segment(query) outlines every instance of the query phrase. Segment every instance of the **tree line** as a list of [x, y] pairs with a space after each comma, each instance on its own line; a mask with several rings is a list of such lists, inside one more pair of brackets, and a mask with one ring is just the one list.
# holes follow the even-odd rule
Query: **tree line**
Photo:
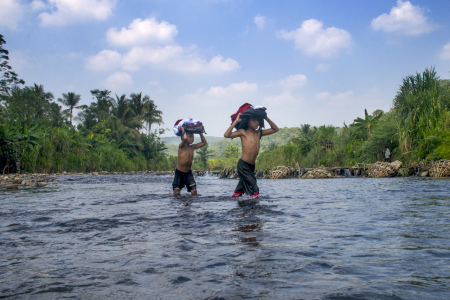
[[[163, 131], [154, 129], [154, 125], [163, 124], [162, 113], [153, 100], [142, 92], [111, 97], [111, 90], [90, 90], [93, 102], [89, 105], [79, 105], [82, 97], [74, 92], [64, 93], [56, 99], [52, 93], [45, 90], [43, 85], [22, 86], [26, 84], [9, 66], [8, 51], [2, 47], [6, 43], [0, 34], [0, 137], [14, 147], [21, 169], [27, 172], [69, 172], [171, 170], [176, 167], [177, 156], [166, 154], [166, 146], [160, 137]], [[349, 125], [344, 123], [342, 127], [301, 125], [297, 128], [283, 128], [268, 141], [264, 140], [257, 161], [257, 169], [269, 169], [279, 165], [308, 167], [327, 166], [349, 166], [361, 163], [370, 163], [384, 159], [385, 151], [389, 149], [392, 159], [399, 159], [408, 164], [425, 160], [450, 159], [450, 80], [440, 80], [432, 66], [423, 72], [405, 77], [393, 101], [391, 110], [387, 112], [379, 110], [370, 113], [365, 109], [363, 118], [358, 117]], [[236, 141], [223, 140], [196, 150], [193, 168], [201, 170], [211, 169], [234, 168], [240, 156], [240, 148]], [[79, 113], [73, 116], [76, 109]]]
[[[26, 84], [12, 69], [9, 65], [8, 51], [2, 47], [6, 42], [0, 34], [0, 138], [13, 146], [22, 170], [28, 172], [45, 172], [49, 173], [65, 171], [81, 172], [102, 171], [135, 171], [169, 169], [171, 165], [164, 153], [165, 145], [160, 139], [160, 132], [152, 129], [152, 125], [163, 123], [162, 113], [150, 97], [141, 93], [111, 97], [111, 91], [94, 89], [90, 91], [94, 101], [89, 105], [79, 105], [81, 96], [73, 92], [64, 93], [57, 100], [52, 93], [45, 90], [43, 85], [20, 86]], [[81, 110], [75, 118], [73, 114], [75, 109]], [[73, 120], [78, 121], [78, 126], [73, 126]]]
[[391, 110], [387, 112], [376, 110], [370, 114], [365, 110], [364, 118], [358, 117], [348, 126], [344, 123], [343, 127], [324, 126], [314, 127], [307, 124], [301, 125], [299, 136], [292, 139], [284, 145], [272, 145], [263, 150], [258, 159], [259, 168], [264, 169], [272, 168], [277, 165], [294, 166], [298, 163], [304, 167], [316, 167], [322, 165], [330, 167], [337, 166], [352, 166], [359, 163], [371, 163], [385, 160], [385, 153], [388, 148], [391, 160], [400, 160], [406, 164], [417, 163], [421, 161], [436, 161], [442, 159], [450, 159], [450, 80], [440, 80], [433, 66], [423, 72], [405, 77], [393, 101]]
[[[436, 74], [434, 67], [425, 69], [422, 73], [411, 75], [404, 78], [393, 100], [392, 107], [387, 113], [378, 109], [370, 113], [365, 108], [363, 117], [358, 117], [349, 125], [344, 123], [342, 127], [326, 126], [312, 126], [304, 123], [297, 128], [285, 128], [275, 135], [264, 138], [272, 141], [262, 147], [256, 163], [258, 169], [270, 169], [280, 165], [284, 166], [317, 167], [322, 165], [328, 167], [347, 167], [362, 163], [367, 164], [386, 160], [385, 154], [389, 148], [389, 160], [400, 160], [406, 164], [411, 164], [450, 158], [450, 80], [441, 80]], [[229, 141], [223, 141], [209, 146], [211, 150], [215, 150], [215, 154], [207, 163], [208, 169], [234, 168], [236, 163], [240, 156], [240, 148], [236, 143]], [[281, 141], [275, 137], [283, 131], [289, 138]], [[288, 135], [293, 132], [294, 137]]]

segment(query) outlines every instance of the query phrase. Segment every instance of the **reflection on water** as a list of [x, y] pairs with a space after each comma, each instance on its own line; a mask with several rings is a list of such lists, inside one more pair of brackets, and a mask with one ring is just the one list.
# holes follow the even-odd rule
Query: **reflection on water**
[[230, 197], [237, 181], [197, 177], [199, 197], [190, 197], [184, 189], [179, 197], [169, 196], [172, 178], [168, 176], [140, 175], [119, 175], [115, 176], [59, 176], [59, 183], [42, 188], [0, 192], [0, 297], [32, 299], [66, 298], [95, 299], [113, 298], [122, 299], [415, 299], [447, 299], [450, 286], [450, 179], [417, 178], [304, 180], [295, 179], [259, 181], [262, 197], [259, 204], [242, 206]]

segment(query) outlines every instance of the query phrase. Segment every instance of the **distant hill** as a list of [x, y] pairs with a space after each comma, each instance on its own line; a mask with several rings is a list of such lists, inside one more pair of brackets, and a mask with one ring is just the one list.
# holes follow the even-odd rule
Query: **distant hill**
[[[292, 138], [300, 136], [300, 128], [296, 127], [290, 128], [286, 127], [280, 129], [276, 134], [265, 136], [261, 139], [261, 150], [262, 150], [272, 144], [281, 145], [288, 143]], [[221, 137], [217, 137], [205, 135], [206, 141], [207, 139], [209, 149], [215, 152], [218, 157], [223, 156], [223, 152], [229, 142], [239, 146], [240, 146], [240, 139], [236, 138], [232, 140]], [[177, 155], [178, 147], [181, 141], [180, 137], [174, 136], [176, 137], [164, 137], [160, 138], [166, 143], [167, 150], [164, 152], [168, 155]], [[200, 139], [199, 135], [194, 135], [194, 143], [198, 143]]]

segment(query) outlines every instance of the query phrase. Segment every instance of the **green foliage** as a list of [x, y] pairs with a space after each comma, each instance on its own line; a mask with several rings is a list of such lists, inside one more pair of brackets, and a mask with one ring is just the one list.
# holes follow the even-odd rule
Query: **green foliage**
[[[74, 171], [80, 172], [101, 171], [132, 171], [152, 169], [157, 170], [170, 168], [170, 161], [164, 156], [165, 144], [159, 139], [160, 132], [152, 132], [148, 134], [142, 134], [138, 131], [141, 121], [132, 112], [130, 103], [125, 99], [115, 107], [109, 91], [95, 90], [91, 91], [97, 101], [89, 106], [76, 106], [79, 101], [79, 96], [74, 93], [63, 94], [63, 98], [57, 100], [70, 108], [61, 112], [61, 106], [54, 102], [52, 94], [44, 91], [43, 85], [34, 84], [34, 86], [21, 88], [13, 87], [0, 96], [0, 136], [13, 143], [21, 162], [21, 169], [28, 172], [49, 172]], [[82, 121], [77, 130], [71, 126], [71, 114], [73, 108], [83, 108], [77, 119]], [[157, 109], [153, 102], [153, 110]]]
[[69, 121], [71, 126], [72, 125], [73, 113], [73, 109], [76, 108], [82, 108], [81, 106], [77, 106], [81, 99], [81, 96], [72, 92], [66, 93], [68, 94], [63, 93], [63, 98], [58, 98], [58, 101], [62, 103], [64, 105], [70, 107], [62, 112], [64, 113], [64, 114], [69, 116]]
[[[450, 100], [448, 87], [445, 83], [441, 84], [439, 78], [433, 68], [425, 70], [422, 74], [410, 75], [403, 79], [403, 83], [398, 92], [394, 100], [394, 109], [399, 118], [399, 139], [400, 149], [405, 158], [409, 160], [420, 160], [426, 158], [437, 146], [437, 141], [436, 134], [433, 133], [445, 117], [446, 112], [448, 112]], [[444, 126], [441, 130], [447, 130]]]
[[0, 94], [8, 93], [8, 92], [12, 86], [25, 84], [25, 80], [19, 79], [17, 73], [14, 72], [9, 64], [9, 51], [3, 48], [3, 46], [6, 42], [0, 33]]
[[206, 170], [208, 166], [207, 163], [208, 159], [214, 157], [214, 152], [208, 149], [208, 145], [206, 145], [196, 150], [195, 151], [195, 155], [194, 162], [198, 164], [199, 168], [195, 168], [197, 169]]
[[[21, 169], [30, 172], [49, 172], [74, 171], [78, 172], [107, 171], [172, 170], [177, 167], [177, 153], [180, 137], [160, 138], [162, 131], [151, 130], [153, 124], [162, 124], [162, 112], [158, 110], [153, 100], [141, 93], [111, 97], [108, 90], [91, 90], [94, 102], [87, 106], [76, 106], [80, 100], [79, 95], [69, 92], [57, 100], [67, 107], [64, 111], [53, 99], [52, 93], [46, 92], [43, 86], [36, 84], [22, 88], [8, 85], [0, 94], [0, 137], [12, 143], [21, 163]], [[363, 118], [357, 117], [351, 125], [338, 128], [331, 126], [314, 126], [304, 124], [296, 128], [283, 128], [276, 134], [262, 137], [256, 169], [269, 169], [279, 165], [308, 167], [327, 166], [349, 166], [358, 163], [372, 163], [383, 158], [386, 147], [390, 150], [392, 159], [400, 159], [407, 163], [412, 161], [450, 159], [450, 80], [439, 80], [433, 68], [405, 78], [394, 100], [393, 109], [385, 114], [380, 110], [375, 110], [370, 116], [365, 109]], [[217, 137], [207, 137], [208, 145], [196, 150], [193, 168], [202, 170], [211, 169], [235, 168], [241, 153], [240, 139], [229, 140]], [[76, 128], [71, 125], [73, 108], [82, 108], [81, 112], [74, 119], [81, 121]]]
[[377, 110], [375, 115], [370, 115], [368, 114], [367, 109], [364, 110], [365, 116], [365, 118], [363, 119], [359, 117], [355, 119], [353, 124], [349, 125], [358, 128], [359, 136], [362, 136], [364, 141], [371, 137], [372, 133], [373, 130], [376, 125], [381, 117], [383, 116], [383, 112], [381, 110]]

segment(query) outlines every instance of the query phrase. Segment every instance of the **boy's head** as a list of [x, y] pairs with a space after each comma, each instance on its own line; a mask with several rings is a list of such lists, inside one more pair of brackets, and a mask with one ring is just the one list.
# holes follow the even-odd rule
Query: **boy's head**
[[260, 121], [259, 119], [254, 117], [250, 117], [248, 120], [248, 124], [247, 128], [251, 129], [256, 130], [260, 127]]
[[[187, 142], [188, 144], [192, 144], [194, 141], [194, 134], [189, 132], [185, 132], [187, 138]], [[179, 136], [181, 137], [181, 140], [183, 140], [183, 135]]]

